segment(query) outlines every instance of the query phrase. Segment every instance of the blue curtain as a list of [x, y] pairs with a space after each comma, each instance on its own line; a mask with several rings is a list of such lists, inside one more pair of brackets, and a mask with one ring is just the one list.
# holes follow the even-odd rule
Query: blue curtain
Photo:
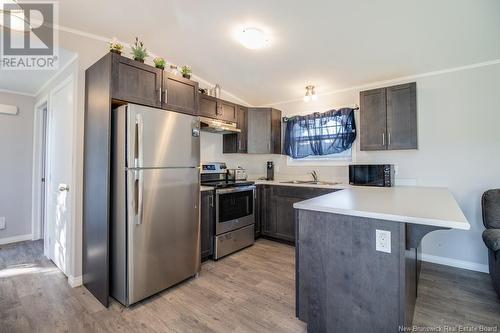
[[339, 153], [351, 148], [356, 136], [356, 128], [353, 108], [343, 108], [338, 110], [332, 110], [322, 113], [316, 113], [304, 116], [297, 116], [286, 119], [284, 150], [283, 153], [295, 159], [302, 158], [313, 155], [327, 155]]

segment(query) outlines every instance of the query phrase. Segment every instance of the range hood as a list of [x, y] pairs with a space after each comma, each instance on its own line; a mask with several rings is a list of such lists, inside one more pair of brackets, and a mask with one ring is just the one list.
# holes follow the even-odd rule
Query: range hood
[[204, 117], [200, 117], [200, 124], [201, 130], [214, 133], [223, 134], [239, 133], [242, 131], [237, 128], [237, 124], [234, 122], [230, 122], [222, 120], [208, 118]]

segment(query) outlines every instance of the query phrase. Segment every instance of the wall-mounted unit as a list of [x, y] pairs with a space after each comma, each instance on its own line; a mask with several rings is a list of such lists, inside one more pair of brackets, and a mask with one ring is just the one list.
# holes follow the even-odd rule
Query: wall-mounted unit
[[18, 113], [18, 107], [14, 105], [10, 105], [0, 104], [0, 114], [17, 115]]

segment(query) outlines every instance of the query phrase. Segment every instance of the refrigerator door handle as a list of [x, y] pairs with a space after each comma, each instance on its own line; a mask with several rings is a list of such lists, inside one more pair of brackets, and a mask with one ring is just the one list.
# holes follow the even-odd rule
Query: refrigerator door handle
[[134, 166], [135, 168], [139, 168], [143, 167], [143, 126], [144, 128], [142, 116], [141, 114], [136, 114], [135, 131], [135, 139], [134, 162]]
[[136, 218], [135, 220], [137, 225], [138, 225], [142, 224], [143, 208], [143, 186], [144, 182], [143, 175], [143, 170], [135, 170], [135, 197], [136, 199], [135, 204], [136, 202], [135, 211]]

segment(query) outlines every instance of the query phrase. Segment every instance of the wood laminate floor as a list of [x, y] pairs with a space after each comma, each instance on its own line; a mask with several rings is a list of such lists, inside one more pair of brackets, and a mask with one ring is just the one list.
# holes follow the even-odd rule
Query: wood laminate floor
[[[43, 244], [39, 241], [0, 246], [0, 332], [218, 332], [306, 332], [306, 325], [294, 318], [294, 247], [260, 239], [255, 245], [221, 260], [203, 264], [200, 276], [159, 294], [128, 309], [115, 302], [106, 310], [84, 287], [70, 288], [63, 274], [42, 255]], [[455, 325], [500, 325], [500, 302], [493, 290], [488, 275], [480, 273], [424, 263], [414, 323], [419, 326]]]

